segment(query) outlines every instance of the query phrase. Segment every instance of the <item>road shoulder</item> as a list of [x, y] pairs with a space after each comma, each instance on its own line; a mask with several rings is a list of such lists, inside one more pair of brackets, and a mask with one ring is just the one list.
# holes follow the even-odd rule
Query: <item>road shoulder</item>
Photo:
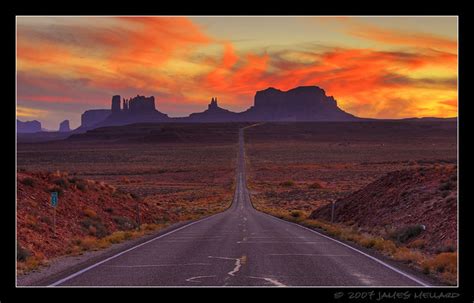
[[111, 245], [110, 247], [104, 249], [93, 251], [87, 251], [80, 255], [72, 256], [62, 256], [51, 260], [49, 264], [31, 272], [18, 276], [17, 277], [17, 287], [42, 287], [47, 286], [65, 276], [71, 275], [78, 271], [133, 247], [141, 244], [191, 223], [204, 219], [202, 218], [198, 220], [185, 221], [173, 224], [160, 230], [153, 232], [142, 237]]

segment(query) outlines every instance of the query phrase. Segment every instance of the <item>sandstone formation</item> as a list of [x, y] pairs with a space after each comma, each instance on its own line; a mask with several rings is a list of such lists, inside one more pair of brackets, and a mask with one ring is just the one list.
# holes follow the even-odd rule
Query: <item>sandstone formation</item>
[[112, 99], [110, 114], [102, 121], [98, 123], [95, 127], [112, 126], [140, 123], [153, 122], [169, 122], [170, 118], [166, 115], [156, 110], [155, 105], [155, 100], [154, 96], [148, 97], [138, 95], [132, 98], [121, 100], [121, 95], [115, 95]]
[[271, 87], [265, 90], [257, 92], [254, 99], [254, 105], [242, 114], [244, 120], [257, 121], [352, 121], [358, 118], [342, 110], [338, 107], [335, 99], [331, 96], [327, 96], [324, 90], [316, 86], [304, 86], [295, 88], [285, 92]]
[[202, 112], [198, 113], [194, 113], [187, 117], [182, 119], [183, 121], [190, 122], [232, 122], [241, 120], [239, 114], [219, 107], [217, 102], [217, 98], [211, 98], [211, 102], [208, 106], [208, 109]]
[[24, 122], [17, 119], [17, 132], [20, 133], [30, 133], [41, 132], [42, 130], [41, 124], [40, 122], [36, 120], [30, 121], [26, 121]]
[[61, 122], [59, 126], [59, 132], [70, 132], [70, 127], [69, 120], [65, 120]]
[[103, 121], [111, 114], [111, 110], [107, 109], [94, 109], [92, 110], [88, 110], [84, 112], [81, 116], [81, 127], [84, 128], [91, 128], [95, 126], [97, 124]]

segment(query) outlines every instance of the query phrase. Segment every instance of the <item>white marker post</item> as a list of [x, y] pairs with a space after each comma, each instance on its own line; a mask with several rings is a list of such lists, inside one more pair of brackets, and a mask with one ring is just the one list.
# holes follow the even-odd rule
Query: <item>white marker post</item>
[[51, 205], [53, 208], [53, 227], [54, 235], [56, 235], [56, 208], [58, 204], [58, 192], [52, 192], [51, 195]]

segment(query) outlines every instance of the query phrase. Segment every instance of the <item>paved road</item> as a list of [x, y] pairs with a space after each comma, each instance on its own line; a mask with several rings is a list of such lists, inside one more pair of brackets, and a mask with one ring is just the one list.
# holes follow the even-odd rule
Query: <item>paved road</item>
[[236, 189], [232, 205], [227, 211], [181, 227], [103, 261], [58, 281], [52, 285], [67, 286], [422, 286], [423, 282], [386, 264], [327, 237], [305, 228], [256, 211], [251, 204], [246, 184], [243, 130], [239, 134], [239, 146]]

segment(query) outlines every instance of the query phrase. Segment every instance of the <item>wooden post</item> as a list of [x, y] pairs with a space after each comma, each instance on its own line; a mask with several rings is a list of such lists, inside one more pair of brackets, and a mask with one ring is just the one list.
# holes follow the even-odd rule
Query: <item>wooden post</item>
[[53, 214], [53, 229], [54, 235], [56, 238], [56, 207], [54, 207]]
[[140, 229], [141, 224], [140, 213], [139, 204], [139, 200], [140, 199], [136, 198], [136, 203], [138, 204], [136, 204], [137, 220], [137, 229]]
[[335, 204], [335, 201], [332, 201], [331, 217], [331, 223], [335, 222], [334, 221]]

